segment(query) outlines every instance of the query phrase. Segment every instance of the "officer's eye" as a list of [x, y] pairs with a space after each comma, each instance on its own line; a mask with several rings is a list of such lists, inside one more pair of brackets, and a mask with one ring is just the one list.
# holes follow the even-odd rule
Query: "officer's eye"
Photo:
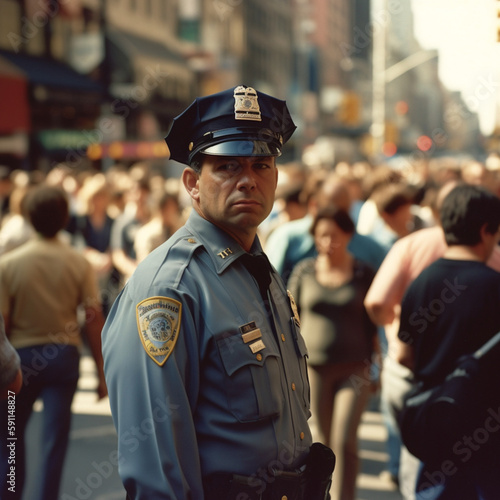
[[231, 172], [236, 172], [240, 167], [239, 163], [234, 161], [229, 161], [219, 165], [216, 169], [220, 171]]
[[253, 166], [255, 169], [262, 170], [271, 168], [271, 164], [266, 162], [257, 162], [259, 163], [254, 163]]

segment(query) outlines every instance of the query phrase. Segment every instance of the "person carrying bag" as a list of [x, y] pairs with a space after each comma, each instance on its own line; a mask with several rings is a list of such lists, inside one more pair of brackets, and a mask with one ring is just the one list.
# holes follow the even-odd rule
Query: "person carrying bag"
[[500, 391], [491, 384], [492, 380], [498, 380], [500, 373], [500, 332], [473, 354], [462, 357], [458, 362], [456, 367], [441, 384], [429, 387], [423, 382], [418, 383], [408, 395], [399, 418], [399, 424], [403, 442], [411, 453], [425, 463], [442, 462], [455, 456], [466, 455], [465, 450], [468, 436], [479, 438], [471, 450], [481, 445], [481, 441], [491, 441], [489, 434], [500, 433]]
[[499, 340], [496, 336], [500, 330], [500, 274], [486, 264], [499, 241], [500, 235], [500, 198], [482, 187], [464, 184], [454, 187], [442, 202], [439, 215], [447, 246], [444, 255], [424, 269], [409, 286], [402, 300], [398, 338], [407, 344], [399, 361], [413, 371], [416, 387], [408, 397], [400, 419], [402, 438], [409, 451], [422, 461], [415, 488], [416, 498], [447, 500], [497, 500], [500, 489], [500, 456], [498, 452], [500, 433], [500, 391], [496, 382], [499, 378], [500, 358]]

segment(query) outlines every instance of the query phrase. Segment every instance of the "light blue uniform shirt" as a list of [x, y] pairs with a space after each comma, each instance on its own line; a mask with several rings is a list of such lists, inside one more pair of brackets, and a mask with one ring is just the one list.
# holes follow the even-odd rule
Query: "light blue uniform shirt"
[[[179, 499], [203, 499], [202, 478], [217, 472], [234, 473], [266, 479], [271, 468], [292, 470], [303, 465], [311, 443], [311, 436], [307, 421], [310, 415], [305, 345], [281, 278], [275, 271], [270, 287], [275, 333], [267, 316], [255, 279], [237, 259], [245, 252], [229, 235], [201, 217], [193, 210], [187, 224], [142, 262], [113, 305], [103, 331], [103, 354], [111, 408], [118, 435], [119, 471], [130, 498], [134, 500]], [[256, 237], [251, 253], [261, 253], [260, 243]]]

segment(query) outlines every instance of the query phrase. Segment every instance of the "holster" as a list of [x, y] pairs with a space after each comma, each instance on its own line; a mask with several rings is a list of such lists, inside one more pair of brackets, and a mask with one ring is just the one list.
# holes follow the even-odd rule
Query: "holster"
[[305, 470], [306, 474], [306, 487], [304, 500], [328, 500], [330, 497], [329, 493], [336, 462], [336, 456], [329, 447], [317, 442], [312, 444], [308, 457], [307, 457]]

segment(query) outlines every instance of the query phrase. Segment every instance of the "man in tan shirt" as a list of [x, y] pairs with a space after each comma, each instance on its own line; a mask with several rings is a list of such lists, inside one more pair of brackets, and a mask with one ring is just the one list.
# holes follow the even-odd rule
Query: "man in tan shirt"
[[[4, 316], [7, 336], [20, 357], [23, 376], [23, 386], [15, 401], [15, 475], [11, 475], [10, 449], [3, 445], [0, 452], [0, 496], [14, 500], [21, 498], [25, 476], [25, 429], [36, 400], [40, 397], [44, 402], [42, 434], [42, 462], [38, 468], [37, 500], [52, 500], [57, 497], [68, 440], [71, 418], [71, 405], [78, 381], [80, 352], [82, 341], [77, 313], [79, 307], [84, 306], [86, 319], [84, 327], [89, 347], [96, 362], [99, 382], [97, 390], [100, 399], [107, 394], [103, 373], [100, 336], [103, 320], [98, 294], [96, 278], [89, 263], [81, 254], [58, 238], [58, 232], [65, 227], [68, 219], [68, 202], [64, 192], [57, 188], [41, 185], [30, 193], [25, 201], [30, 221], [38, 234], [36, 238], [0, 258], [0, 311]], [[6, 402], [1, 403], [0, 441], [8, 442], [13, 426], [8, 426]]]

